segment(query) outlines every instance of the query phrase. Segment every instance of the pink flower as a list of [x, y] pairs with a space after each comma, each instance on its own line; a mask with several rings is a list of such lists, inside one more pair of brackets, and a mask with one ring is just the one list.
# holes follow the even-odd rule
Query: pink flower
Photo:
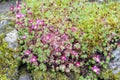
[[72, 49], [72, 45], [71, 44], [67, 44], [66, 46], [65, 44], [65, 48], [70, 49]]
[[14, 6], [11, 6], [10, 9], [12, 11], [14, 11]]
[[30, 62], [36, 62], [37, 61], [37, 57], [36, 56], [32, 56], [30, 59]]
[[72, 51], [71, 54], [76, 55], [79, 53], [75, 51]]
[[80, 62], [76, 62], [76, 66], [79, 67], [80, 66]]
[[16, 8], [18, 10], [22, 9], [20, 8], [22, 7], [18, 5]]
[[16, 14], [16, 18], [20, 18], [22, 16], [20, 14]]
[[36, 20], [36, 23], [40, 25], [44, 25], [44, 20]]
[[100, 56], [98, 55], [94, 56], [93, 58], [95, 61], [100, 63], [101, 61], [100, 60]]
[[28, 22], [32, 24], [33, 22], [33, 20], [29, 20]]
[[26, 35], [25, 35], [21, 37], [23, 38], [21, 39], [26, 39]]
[[97, 66], [93, 66], [92, 69], [95, 73], [99, 74], [100, 70]]
[[25, 53], [27, 55], [28, 55], [32, 52], [30, 50], [26, 50]]
[[49, 33], [49, 34], [44, 35], [42, 39], [43, 42], [49, 42], [52, 37], [52, 34]]
[[22, 5], [25, 7], [26, 7], [26, 4]]
[[58, 47], [53, 49], [57, 52], [61, 52], [61, 48]]
[[62, 39], [67, 40], [68, 39], [68, 35], [64, 34], [61, 36]]
[[51, 38], [51, 34], [49, 34], [45, 36], [46, 40], [49, 40]]
[[16, 15], [16, 19], [17, 17], [18, 19], [24, 17], [26, 15], [19, 13], [17, 13]]
[[71, 29], [72, 33], [73, 32], [77, 31], [77, 28], [73, 27]]
[[52, 26], [51, 26], [47, 28], [51, 31], [54, 31], [54, 27]]
[[32, 28], [33, 29], [37, 29], [38, 27], [38, 25], [32, 25], [31, 29]]
[[21, 13], [21, 17], [24, 17], [26, 15], [22, 14]]
[[62, 56], [61, 58], [62, 60], [66, 60], [66, 56]]

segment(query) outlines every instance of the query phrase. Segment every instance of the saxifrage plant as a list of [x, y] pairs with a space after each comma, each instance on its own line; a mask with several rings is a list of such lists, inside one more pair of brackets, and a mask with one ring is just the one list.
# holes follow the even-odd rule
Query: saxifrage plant
[[32, 1], [27, 0], [25, 1], [30, 3], [28, 3], [20, 5], [20, 3], [18, 3], [16, 7], [10, 7], [14, 14], [15, 12], [16, 20], [16, 24], [19, 36], [19, 41], [21, 52], [20, 56], [22, 61], [25, 63], [27, 63], [29, 68], [38, 69], [40, 68], [41, 70], [45, 71], [50, 69], [54, 71], [71, 72], [76, 72], [81, 74], [79, 75], [85, 76], [90, 74], [94, 74], [94, 72], [99, 75], [101, 70], [104, 68], [107, 68], [108, 63], [112, 57], [111, 51], [115, 48], [117, 44], [115, 42], [120, 38], [119, 34], [120, 32], [119, 25], [119, 3], [111, 2], [107, 4], [100, 4], [94, 3], [82, 2], [78, 0], [74, 1], [69, 0], [63, 1], [65, 0], [52, 0], [50, 1], [46, 0], [42, 2], [42, 1], [38, 0]]

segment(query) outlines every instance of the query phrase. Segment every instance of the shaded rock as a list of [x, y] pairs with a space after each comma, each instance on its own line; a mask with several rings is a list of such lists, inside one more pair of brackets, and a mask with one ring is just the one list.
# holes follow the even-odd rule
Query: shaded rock
[[27, 65], [25, 64], [20, 64], [19, 69], [18, 67], [19, 73], [19, 79], [17, 80], [32, 80], [31, 74], [29, 72], [28, 74]]
[[69, 79], [70, 80], [75, 80], [75, 75], [74, 77], [73, 73], [72, 73], [68, 72], [70, 73], [66, 73], [66, 75]]
[[23, 74], [25, 75], [20, 75], [20, 76], [19, 80], [32, 80], [31, 76], [28, 74]]

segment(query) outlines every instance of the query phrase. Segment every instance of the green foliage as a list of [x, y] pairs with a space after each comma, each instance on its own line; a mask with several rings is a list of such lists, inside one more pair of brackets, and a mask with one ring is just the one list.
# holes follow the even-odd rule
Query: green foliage
[[3, 80], [9, 80], [14, 79], [16, 75], [15, 74], [16, 71], [18, 66], [18, 62], [16, 58], [14, 56], [18, 54], [14, 51], [8, 48], [6, 41], [5, 43], [3, 39], [4, 37], [4, 35], [0, 35], [0, 79]]

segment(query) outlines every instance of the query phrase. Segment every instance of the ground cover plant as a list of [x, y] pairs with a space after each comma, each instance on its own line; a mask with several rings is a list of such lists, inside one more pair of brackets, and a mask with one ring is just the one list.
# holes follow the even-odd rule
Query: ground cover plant
[[33, 70], [37, 70], [39, 69], [43, 71], [49, 71], [49, 70], [67, 73], [72, 72], [74, 72], [82, 76], [78, 79], [84, 79], [85, 76], [87, 79], [96, 80], [100, 75], [102, 70], [108, 68], [108, 64], [111, 58], [113, 58], [111, 52], [116, 48], [118, 44], [116, 42], [120, 37], [120, 22], [120, 16], [119, 3], [113, 2], [111, 2], [100, 4], [96, 2], [92, 3], [82, 0], [74, 0], [76, 1], [70, 0], [45, 0], [43, 1], [39, 0], [29, 1], [31, 0], [27, 0], [22, 4], [18, 3], [16, 7], [11, 7], [11, 10], [16, 17], [16, 29], [18, 30], [19, 38], [20, 49], [21, 53], [19, 58], [24, 62], [22, 63], [27, 63], [29, 69]]

